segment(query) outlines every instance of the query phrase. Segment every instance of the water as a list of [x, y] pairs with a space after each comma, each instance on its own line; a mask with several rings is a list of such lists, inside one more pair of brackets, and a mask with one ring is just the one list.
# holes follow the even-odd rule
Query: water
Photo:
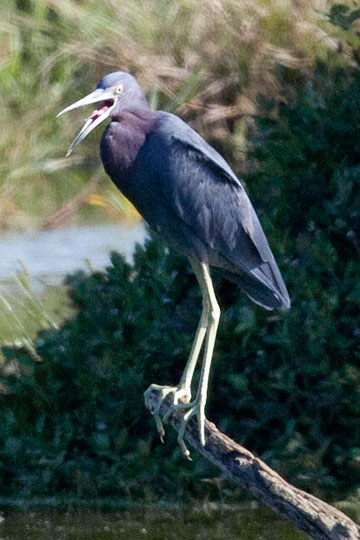
[[90, 225], [82, 227], [30, 232], [11, 232], [0, 236], [0, 294], [6, 294], [16, 272], [21, 272], [25, 269], [29, 274], [32, 284], [38, 293], [41, 287], [48, 285], [57, 285], [62, 281], [65, 275], [81, 268], [103, 269], [109, 262], [109, 255], [111, 251], [119, 251], [130, 260], [136, 243], [142, 243], [145, 237], [145, 227], [143, 223], [139, 223], [132, 227], [127, 227], [119, 224], [111, 225]]

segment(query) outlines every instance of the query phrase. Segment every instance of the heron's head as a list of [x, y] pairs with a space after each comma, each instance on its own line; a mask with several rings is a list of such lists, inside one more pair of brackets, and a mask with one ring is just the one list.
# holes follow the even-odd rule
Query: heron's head
[[115, 112], [119, 112], [131, 105], [135, 106], [139, 105], [143, 106], [147, 106], [146, 100], [141, 88], [138, 84], [134, 77], [127, 73], [119, 71], [106, 75], [98, 84], [95, 90], [83, 98], [70, 105], [61, 111], [57, 116], [58, 117], [71, 110], [84, 106], [101, 102], [100, 106], [95, 109], [86, 121], [83, 127], [69, 148], [66, 155], [70, 155], [75, 146], [81, 142], [91, 131], [107, 118], [112, 116]]

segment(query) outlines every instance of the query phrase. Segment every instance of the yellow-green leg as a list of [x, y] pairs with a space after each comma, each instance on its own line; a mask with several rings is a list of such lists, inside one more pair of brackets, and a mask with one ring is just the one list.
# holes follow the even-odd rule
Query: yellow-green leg
[[[159, 413], [162, 401], [171, 391], [174, 395], [173, 405], [163, 419], [165, 421], [175, 408], [184, 408], [188, 409], [184, 417], [178, 436], [178, 441], [185, 456], [189, 458], [189, 452], [183, 440], [187, 424], [190, 418], [195, 415], [198, 419], [200, 442], [205, 446], [205, 409], [210, 368], [220, 314], [220, 309], [218, 305], [213, 287], [208, 265], [192, 258], [190, 260], [201, 289], [203, 302], [201, 316], [190, 354], [178, 387], [160, 387], [152, 384], [145, 394], [145, 402], [152, 388], [162, 389], [157, 409], [153, 412], [159, 433], [163, 441], [164, 430]], [[205, 338], [204, 354], [198, 389], [194, 401], [191, 401], [191, 382], [199, 354]], [[188, 402], [179, 403], [180, 398]]]

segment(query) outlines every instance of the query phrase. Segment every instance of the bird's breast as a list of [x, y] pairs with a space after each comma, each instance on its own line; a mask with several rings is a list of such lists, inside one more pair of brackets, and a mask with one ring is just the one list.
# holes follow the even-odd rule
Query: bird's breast
[[156, 119], [152, 118], [153, 113], [151, 112], [143, 116], [131, 114], [125, 115], [118, 121], [112, 121], [104, 132], [101, 142], [101, 157], [105, 170], [112, 180], [123, 193], [131, 200], [133, 199], [133, 190], [137, 188], [134, 184], [134, 172], [138, 165], [139, 157], [143, 148], [146, 144], [147, 137], [156, 129]]
[[106, 171], [115, 182], [126, 176], [131, 169], [144, 142], [145, 135], [133, 131], [117, 122], [112, 122], [107, 128], [104, 133], [101, 142], [101, 157]]

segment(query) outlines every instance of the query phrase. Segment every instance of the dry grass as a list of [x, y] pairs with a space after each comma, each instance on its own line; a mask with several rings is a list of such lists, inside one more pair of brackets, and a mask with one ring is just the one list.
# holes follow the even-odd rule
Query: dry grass
[[[256, 99], [259, 92], [270, 96], [279, 93], [274, 67], [278, 64], [305, 69], [311, 66], [315, 58], [324, 57], [337, 49], [336, 29], [328, 22], [326, 15], [332, 2], [324, 0], [170, 0], [104, 0], [101, 5], [95, 0], [30, 0], [16, 5], [10, 0], [3, 0], [0, 9], [0, 37], [1, 49], [0, 104], [3, 128], [0, 133], [1, 173], [0, 199], [9, 201], [17, 215], [25, 215], [31, 223], [39, 223], [37, 216], [49, 216], [65, 201], [79, 193], [93, 169], [100, 166], [99, 161], [89, 163], [88, 157], [97, 155], [98, 137], [94, 136], [79, 149], [74, 161], [63, 159], [64, 153], [78, 126], [76, 113], [60, 122], [55, 120], [55, 114], [62, 106], [88, 92], [105, 73], [120, 69], [132, 72], [144, 88], [153, 107], [164, 108], [181, 115], [208, 139], [219, 147], [238, 170], [245, 156], [246, 140], [246, 118], [256, 113]], [[9, 227], [13, 222], [1, 219], [1, 227]]]

